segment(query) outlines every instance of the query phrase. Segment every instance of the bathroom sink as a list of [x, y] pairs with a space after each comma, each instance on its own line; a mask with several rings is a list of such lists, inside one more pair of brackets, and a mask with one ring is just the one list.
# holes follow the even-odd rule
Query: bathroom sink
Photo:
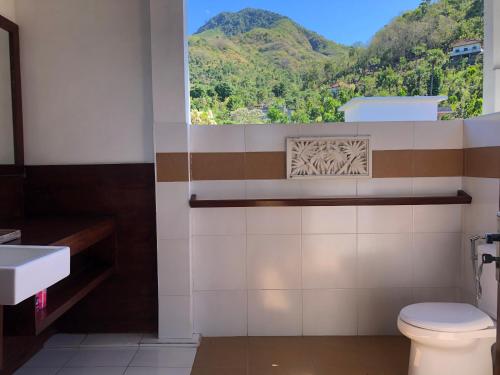
[[0, 245], [0, 305], [15, 305], [56, 283], [69, 275], [70, 271], [70, 251], [69, 247], [39, 246], [30, 246]]

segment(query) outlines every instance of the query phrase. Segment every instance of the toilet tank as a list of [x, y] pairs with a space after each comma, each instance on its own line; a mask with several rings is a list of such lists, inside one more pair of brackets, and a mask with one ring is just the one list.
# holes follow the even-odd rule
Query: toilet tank
[[[483, 267], [483, 272], [481, 278], [482, 292], [482, 296], [479, 302], [479, 308], [496, 320], [497, 318], [497, 285], [495, 263], [490, 264], [485, 264]], [[496, 256], [497, 253], [495, 244], [483, 244], [478, 246], [479, 265], [481, 264], [482, 254], [489, 254]]]

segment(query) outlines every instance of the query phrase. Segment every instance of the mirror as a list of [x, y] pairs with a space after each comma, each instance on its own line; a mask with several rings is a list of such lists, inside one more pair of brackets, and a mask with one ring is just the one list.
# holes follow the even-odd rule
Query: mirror
[[24, 164], [23, 149], [22, 115], [21, 92], [20, 64], [19, 45], [19, 30], [17, 25], [4, 17], [0, 16], [0, 174], [16, 172]]
[[6, 30], [0, 29], [0, 164], [6, 165], [15, 164], [14, 141], [14, 132], [12, 98], [10, 62], [9, 34]]

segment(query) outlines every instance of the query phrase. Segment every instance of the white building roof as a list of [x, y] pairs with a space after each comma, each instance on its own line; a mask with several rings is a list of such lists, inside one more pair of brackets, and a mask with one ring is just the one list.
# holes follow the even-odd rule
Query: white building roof
[[427, 103], [435, 103], [437, 104], [448, 99], [448, 96], [396, 96], [392, 97], [356, 97], [352, 99], [339, 108], [340, 111], [345, 111], [353, 108], [363, 104], [374, 104], [379, 103], [385, 106], [392, 104], [404, 104]]

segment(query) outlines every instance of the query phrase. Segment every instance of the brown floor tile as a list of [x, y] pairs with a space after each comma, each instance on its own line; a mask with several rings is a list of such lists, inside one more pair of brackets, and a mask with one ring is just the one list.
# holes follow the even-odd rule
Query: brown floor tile
[[247, 370], [244, 368], [193, 368], [191, 372], [191, 375], [247, 375]]
[[256, 368], [269, 368], [273, 365], [278, 365], [279, 367], [296, 368], [311, 368], [313, 363], [308, 351], [303, 337], [249, 337], [248, 356], [249, 366]]
[[197, 354], [192, 375], [407, 375], [410, 343], [406, 338], [397, 336], [357, 336], [355, 337], [274, 337], [204, 338]]
[[193, 367], [200, 368], [247, 368], [248, 337], [236, 337], [234, 338], [203, 338], [202, 343], [198, 349]]

